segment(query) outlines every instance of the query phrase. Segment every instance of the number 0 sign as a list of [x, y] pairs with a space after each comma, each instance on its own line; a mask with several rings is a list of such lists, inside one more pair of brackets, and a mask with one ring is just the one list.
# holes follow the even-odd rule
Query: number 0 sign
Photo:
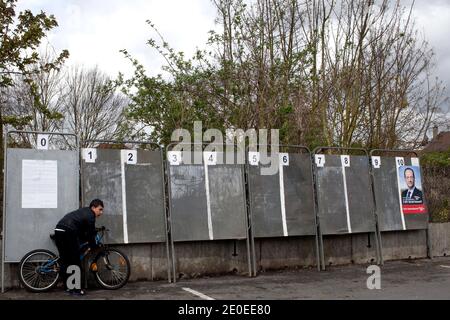
[[49, 136], [45, 134], [38, 134], [37, 137], [37, 149], [42, 150], [48, 150], [49, 138]]

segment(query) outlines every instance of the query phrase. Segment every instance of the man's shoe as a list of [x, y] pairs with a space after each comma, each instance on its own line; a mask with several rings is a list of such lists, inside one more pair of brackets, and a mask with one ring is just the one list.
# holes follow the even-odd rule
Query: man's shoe
[[83, 296], [85, 295], [85, 291], [84, 291], [80, 289], [73, 289], [75, 290], [71, 290], [71, 295], [78, 296]]

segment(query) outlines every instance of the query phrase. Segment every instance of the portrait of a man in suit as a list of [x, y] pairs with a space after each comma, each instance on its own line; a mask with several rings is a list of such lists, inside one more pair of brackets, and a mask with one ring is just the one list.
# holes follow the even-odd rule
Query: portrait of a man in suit
[[416, 187], [415, 182], [415, 174], [413, 169], [411, 168], [406, 168], [404, 171], [404, 178], [408, 189], [402, 191], [402, 198], [404, 203], [413, 202], [417, 203], [423, 201], [423, 195], [421, 190]]

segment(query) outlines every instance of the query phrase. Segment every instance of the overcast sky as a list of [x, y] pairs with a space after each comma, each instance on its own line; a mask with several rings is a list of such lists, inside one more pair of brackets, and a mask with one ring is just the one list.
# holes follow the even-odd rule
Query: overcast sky
[[[153, 35], [145, 21], [149, 19], [153, 21], [170, 45], [179, 51], [184, 51], [189, 57], [197, 47], [204, 47], [208, 36], [207, 32], [214, 28], [215, 9], [211, 0], [69, 0], [62, 1], [48, 0], [18, 0], [18, 10], [29, 9], [36, 13], [41, 10], [54, 14], [59, 24], [58, 28], [52, 30], [49, 38], [50, 42], [57, 50], [68, 49], [70, 53], [69, 64], [81, 64], [87, 66], [98, 66], [113, 77], [120, 71], [130, 75], [132, 69], [130, 64], [118, 50], [126, 49], [146, 67], [147, 71], [153, 74], [159, 73], [164, 60], [145, 43]], [[450, 87], [450, 0], [417, 0], [414, 13], [419, 31], [423, 32], [436, 54], [436, 75], [444, 81], [446, 88]], [[413, 0], [402, 0], [406, 4], [410, 4]], [[450, 96], [450, 88], [446, 95]]]

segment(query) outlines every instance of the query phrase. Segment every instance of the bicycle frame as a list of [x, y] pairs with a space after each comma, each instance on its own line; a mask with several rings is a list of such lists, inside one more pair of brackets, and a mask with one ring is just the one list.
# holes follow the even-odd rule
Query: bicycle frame
[[[61, 258], [58, 255], [57, 257], [53, 259], [49, 259], [47, 263], [40, 267], [38, 271], [42, 273], [49, 273], [57, 271], [59, 272], [60, 271], [53, 268], [55, 263]], [[88, 255], [90, 251], [86, 250], [83, 250], [83, 248], [87, 247], [88, 243], [89, 242], [85, 242], [80, 245], [80, 251], [82, 252], [80, 255], [80, 261], [81, 261]], [[100, 230], [100, 231], [101, 232], [96, 234], [95, 239], [97, 245], [102, 245], [102, 240], [104, 236], [104, 230]]]

